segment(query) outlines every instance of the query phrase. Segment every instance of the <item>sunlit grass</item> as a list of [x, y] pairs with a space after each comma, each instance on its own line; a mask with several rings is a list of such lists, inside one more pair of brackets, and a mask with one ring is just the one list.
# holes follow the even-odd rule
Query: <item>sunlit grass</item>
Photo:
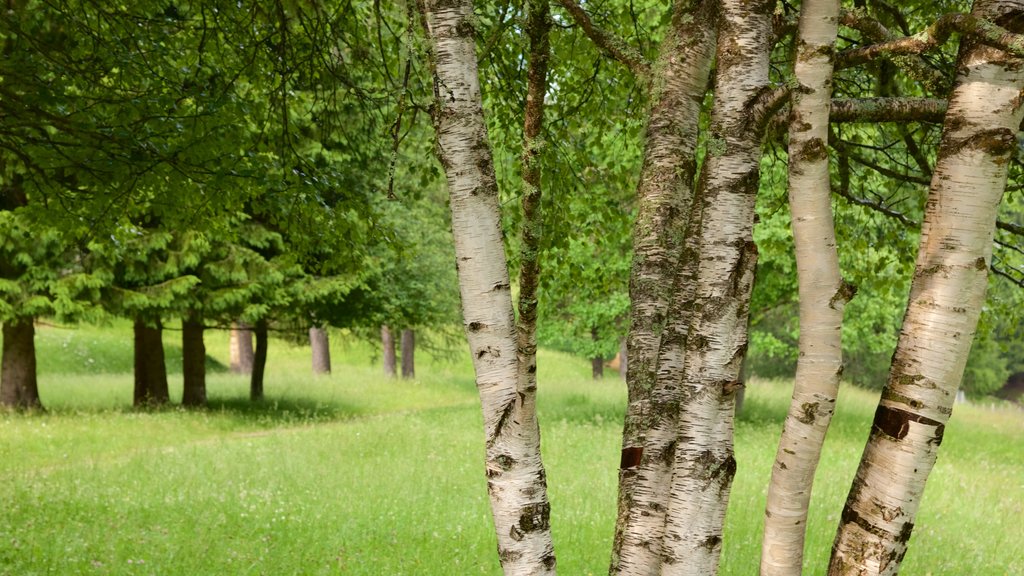
[[[162, 410], [141, 413], [131, 409], [131, 374], [70, 374], [66, 359], [43, 370], [39, 386], [48, 414], [0, 414], [0, 482], [5, 488], [0, 515], [0, 574], [361, 574], [499, 574], [483, 476], [480, 414], [468, 361], [443, 362], [421, 354], [414, 382], [384, 378], [371, 346], [337, 338], [332, 343], [334, 373], [325, 377], [311, 377], [308, 349], [272, 340], [264, 403], [250, 404], [247, 379], [222, 372], [210, 374], [210, 408], [202, 411]], [[1024, 537], [1024, 413], [966, 405], [956, 409], [925, 497], [902, 574], [1024, 574], [1019, 545]], [[615, 511], [615, 486], [625, 391], [614, 373], [601, 382], [591, 382], [587, 361], [541, 351], [539, 405], [560, 573], [571, 575], [606, 573]], [[789, 392], [785, 382], [753, 380], [737, 428], [738, 473], [733, 487], [721, 573], [742, 576], [756, 572], [765, 492]], [[878, 393], [844, 388], [817, 479], [809, 528], [807, 575], [822, 574], [843, 503], [863, 445]], [[227, 365], [227, 334], [211, 331], [207, 343], [214, 360]], [[115, 326], [95, 331], [95, 342], [131, 341], [130, 326]], [[52, 361], [56, 350], [46, 329], [41, 330], [41, 363]], [[180, 376], [171, 376], [172, 397], [180, 396]], [[116, 359], [109, 348], [96, 352]]]

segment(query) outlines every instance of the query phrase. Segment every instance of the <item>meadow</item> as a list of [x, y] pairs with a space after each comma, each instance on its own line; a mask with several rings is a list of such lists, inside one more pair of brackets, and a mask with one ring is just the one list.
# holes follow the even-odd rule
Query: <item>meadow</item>
[[[227, 373], [227, 333], [208, 332], [210, 407], [200, 411], [131, 409], [131, 330], [126, 324], [102, 328], [39, 328], [40, 393], [48, 412], [39, 414], [0, 413], [0, 574], [177, 575], [425, 575], [500, 574], [489, 515], [483, 471], [481, 419], [468, 358], [436, 359], [420, 353], [415, 381], [385, 379], [372, 346], [332, 334], [333, 375], [311, 377], [309, 349], [272, 339], [267, 370], [265, 403], [249, 403], [247, 378]], [[927, 489], [902, 573], [910, 575], [1024, 575], [1024, 413], [1014, 408], [967, 404], [956, 408]], [[604, 381], [591, 381], [589, 362], [542, 349], [539, 360], [539, 405], [559, 572], [570, 575], [606, 574], [613, 523], [624, 386], [613, 372]], [[752, 379], [736, 429], [738, 469], [728, 514], [721, 574], [756, 574], [766, 488], [789, 392], [787, 382]], [[816, 482], [809, 525], [806, 575], [823, 574], [839, 515], [867, 434], [878, 393], [844, 387]], [[165, 332], [173, 401], [181, 393], [176, 332]]]

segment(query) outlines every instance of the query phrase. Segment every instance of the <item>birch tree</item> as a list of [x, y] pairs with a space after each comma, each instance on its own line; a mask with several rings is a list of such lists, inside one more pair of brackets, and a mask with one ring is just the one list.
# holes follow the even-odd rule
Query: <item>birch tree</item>
[[[961, 42], [957, 74], [946, 117], [942, 140], [926, 206], [917, 263], [907, 309], [890, 372], [873, 423], [872, 430], [843, 512], [829, 568], [829, 574], [896, 574], [905, 554], [927, 477], [933, 467], [965, 365], [985, 294], [998, 204], [1005, 188], [1008, 162], [1017, 145], [1015, 136], [1024, 114], [1019, 96], [1024, 85], [1024, 72], [1020, 58], [985, 43], [985, 37], [965, 36]], [[1016, 0], [978, 0], [971, 16], [985, 21], [1015, 25], [1024, 3]]]
[[794, 71], [797, 86], [793, 92], [788, 145], [789, 194], [798, 275], [800, 320], [799, 354], [793, 395], [785, 422], [768, 492], [761, 562], [761, 575], [799, 575], [802, 571], [803, 548], [812, 483], [824, 440], [835, 406], [842, 369], [841, 331], [844, 305], [851, 294], [840, 273], [831, 205], [831, 189], [827, 143], [834, 47], [838, 31], [839, 0], [804, 0], [801, 6]]
[[499, 555], [505, 574], [546, 574], [555, 572], [555, 559], [550, 530], [550, 506], [547, 499], [545, 472], [541, 461], [539, 426], [536, 417], [532, 363], [524, 368], [518, 354], [530, 351], [517, 340], [508, 269], [503, 245], [496, 179], [484, 121], [475, 49], [472, 0], [445, 2], [425, 0], [420, 5], [429, 42], [434, 79], [435, 102], [433, 112], [439, 160], [445, 169], [451, 202], [452, 224], [464, 323], [472, 355], [484, 418], [488, 490], [498, 543]]

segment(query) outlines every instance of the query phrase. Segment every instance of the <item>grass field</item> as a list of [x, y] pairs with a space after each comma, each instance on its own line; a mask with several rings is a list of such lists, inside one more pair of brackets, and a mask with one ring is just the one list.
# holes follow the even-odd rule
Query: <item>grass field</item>
[[[0, 575], [73, 574], [176, 575], [401, 574], [500, 574], [486, 499], [480, 415], [468, 361], [442, 362], [420, 355], [416, 381], [385, 380], [369, 346], [333, 339], [334, 375], [311, 378], [308, 349], [272, 340], [264, 404], [250, 405], [246, 379], [216, 370], [209, 375], [209, 410], [136, 412], [131, 409], [130, 326], [101, 329], [40, 328], [40, 390], [47, 414], [0, 414]], [[1022, 575], [1024, 566], [1024, 413], [1013, 409], [957, 406], [926, 493], [902, 574], [911, 575]], [[605, 574], [611, 538], [624, 389], [617, 377], [592, 383], [587, 361], [541, 351], [539, 402], [559, 571], [567, 575]], [[738, 469], [727, 522], [721, 574], [756, 574], [765, 491], [788, 395], [785, 382], [749, 381], [747, 401], [736, 428]], [[839, 516], [866, 434], [877, 396], [848, 387], [843, 391], [815, 488], [806, 574], [822, 574]], [[211, 331], [207, 340], [214, 367], [227, 363], [227, 334]], [[168, 358], [175, 358], [174, 332], [167, 332]], [[172, 397], [180, 394], [180, 376], [171, 375]]]

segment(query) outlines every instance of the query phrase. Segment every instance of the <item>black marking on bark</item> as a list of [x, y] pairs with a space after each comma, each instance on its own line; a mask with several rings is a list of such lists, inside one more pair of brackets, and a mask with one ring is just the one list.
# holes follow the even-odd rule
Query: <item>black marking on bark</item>
[[807, 425], [811, 425], [815, 422], [817, 409], [819, 407], [819, 403], [816, 402], [812, 403], [803, 403], [801, 406], [801, 415], [797, 418], [799, 422]]
[[[499, 547], [499, 556], [500, 560], [503, 565], [510, 562], [514, 562], [522, 557], [523, 553], [521, 551], [506, 549]], [[512, 528], [515, 530], [515, 527]]]
[[777, 461], [777, 463], [779, 467], [779, 469], [783, 470], [787, 470], [789, 468], [788, 467], [785, 463], [781, 461]]
[[904, 438], [909, 430], [909, 423], [913, 422], [936, 427], [935, 440], [940, 444], [944, 430], [944, 425], [938, 421], [899, 408], [883, 405], [879, 405], [876, 411], [873, 423], [873, 428], [886, 435], [898, 440]]
[[661, 462], [666, 466], [671, 466], [674, 462], [674, 457], [677, 444], [677, 440], [673, 440], [665, 446], [661, 454]]
[[836, 304], [841, 303], [844, 305], [851, 301], [856, 294], [857, 288], [854, 284], [850, 283], [843, 279], [840, 286], [830, 300], [829, 304], [830, 308], [837, 309]]
[[554, 570], [556, 566], [556, 559], [554, 555], [547, 555], [542, 558], [541, 562], [546, 568], [550, 570]]
[[904, 523], [896, 539], [896, 541], [902, 544], [906, 544], [909, 540], [914, 527], [914, 523], [909, 521]]
[[985, 152], [993, 156], [997, 162], [1000, 156], [1006, 155], [1016, 148], [1017, 144], [1014, 132], [1007, 128], [996, 128], [982, 131], [961, 139], [951, 139], [943, 144], [940, 156], [956, 154], [967, 148]]
[[506, 290], [510, 289], [510, 287], [509, 283], [501, 282], [496, 284], [492, 287], [492, 291]]
[[716, 550], [720, 545], [722, 541], [721, 537], [717, 535], [712, 535], [700, 543], [700, 546], [710, 551]]
[[478, 322], [471, 322], [468, 326], [469, 331], [473, 332], [477, 332], [487, 327], [485, 324]]
[[524, 507], [520, 515], [518, 526], [523, 534], [539, 531], [547, 530], [550, 526], [550, 505], [546, 502], [539, 502], [528, 505]]
[[847, 524], [854, 523], [862, 529], [867, 532], [885, 540], [889, 540], [893, 537], [889, 532], [882, 528], [873, 524], [867, 519], [863, 517], [855, 510], [851, 506], [848, 502], [844, 507], [841, 516], [841, 524]]
[[828, 158], [828, 151], [826, 146], [821, 138], [812, 138], [800, 145], [795, 155], [795, 160], [808, 161], [823, 160]]
[[515, 459], [510, 456], [506, 454], [499, 454], [495, 459], [496, 463], [500, 466], [503, 471], [507, 471], [511, 469], [516, 463]]
[[974, 268], [980, 271], [988, 269], [988, 265], [986, 262], [984, 257], [978, 257], [974, 263]]
[[620, 468], [622, 470], [630, 469], [639, 466], [644, 449], [641, 445], [641, 447], [628, 447], [623, 449], [621, 453]]
[[530, 374], [535, 374], [537, 370], [537, 368], [536, 364], [532, 364], [528, 366], [527, 371]]
[[504, 407], [496, 425], [493, 437], [491, 443], [497, 440], [500, 436], [507, 421], [510, 417], [514, 409], [515, 401], [513, 398]]

